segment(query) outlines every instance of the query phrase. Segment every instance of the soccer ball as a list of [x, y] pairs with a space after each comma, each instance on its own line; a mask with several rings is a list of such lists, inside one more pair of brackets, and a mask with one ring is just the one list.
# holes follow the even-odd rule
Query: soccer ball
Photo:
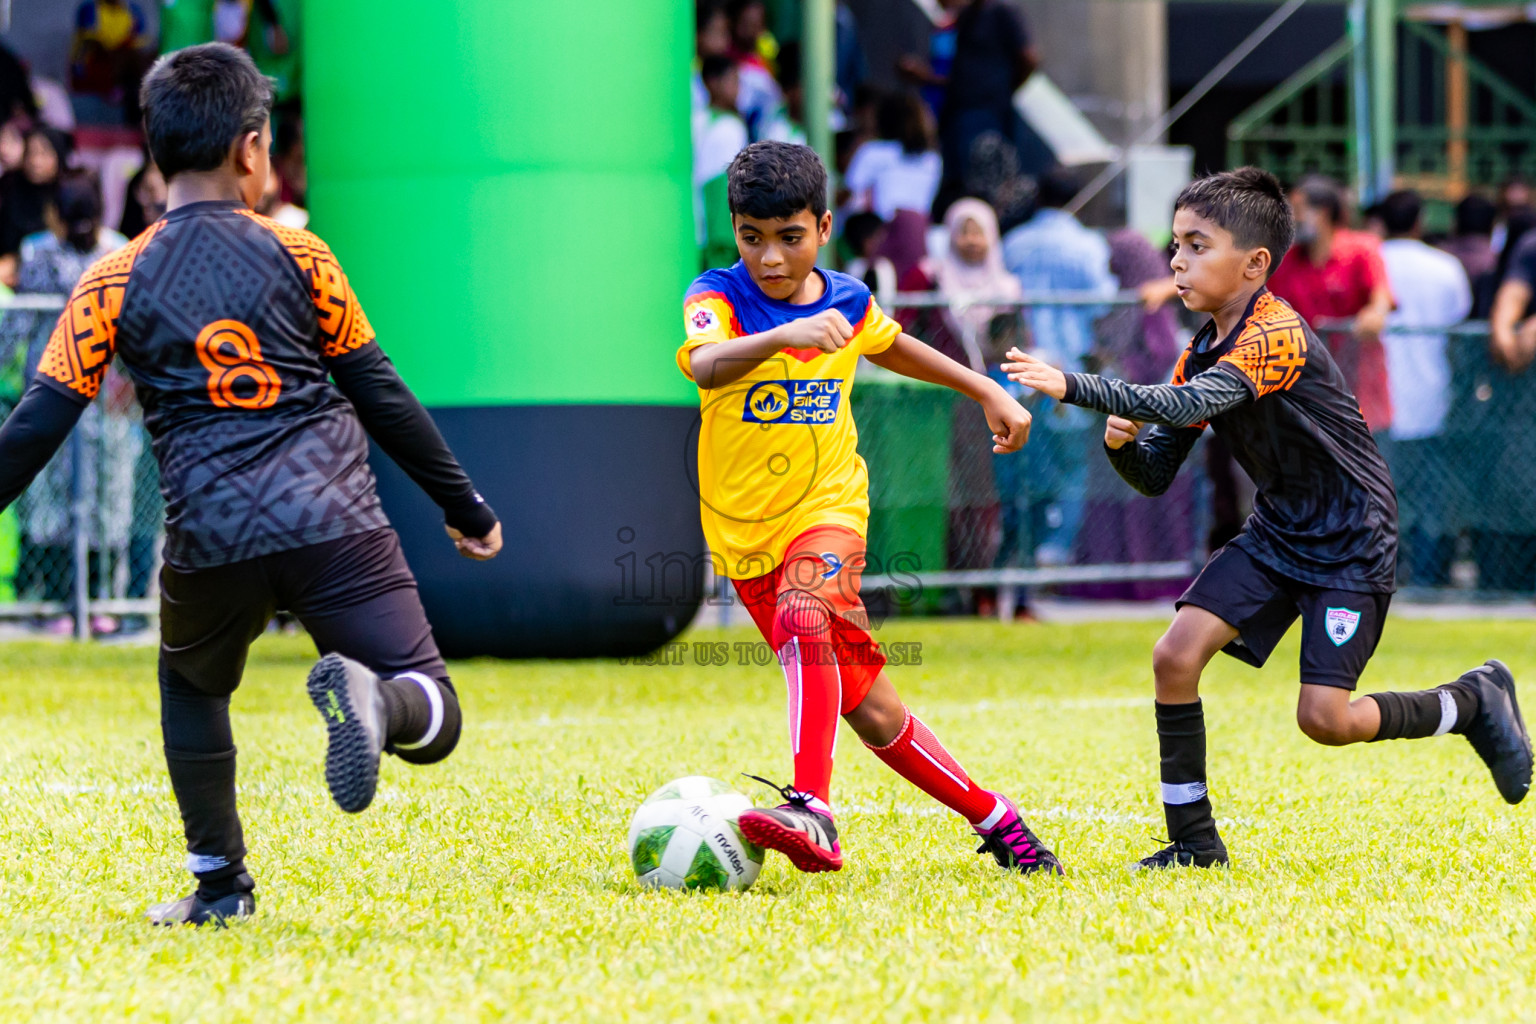
[[736, 823], [739, 815], [753, 806], [749, 800], [721, 780], [692, 775], [669, 782], [646, 798], [637, 810], [629, 827], [628, 846], [635, 873], [641, 884], [652, 887], [744, 890], [754, 883], [762, 865], [763, 850], [745, 839]]

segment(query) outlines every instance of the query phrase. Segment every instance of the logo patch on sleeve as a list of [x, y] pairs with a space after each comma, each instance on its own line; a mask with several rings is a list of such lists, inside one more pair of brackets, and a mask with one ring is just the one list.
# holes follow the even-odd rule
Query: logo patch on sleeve
[[745, 423], [823, 425], [835, 422], [840, 407], [842, 380], [777, 380], [757, 382], [746, 393], [742, 418]]
[[1325, 613], [1325, 626], [1330, 640], [1337, 646], [1341, 646], [1355, 636], [1362, 613], [1344, 608], [1328, 607]]
[[706, 307], [700, 307], [693, 312], [690, 318], [690, 323], [693, 330], [700, 332], [706, 331], [717, 327], [719, 323], [718, 318], [714, 311]]

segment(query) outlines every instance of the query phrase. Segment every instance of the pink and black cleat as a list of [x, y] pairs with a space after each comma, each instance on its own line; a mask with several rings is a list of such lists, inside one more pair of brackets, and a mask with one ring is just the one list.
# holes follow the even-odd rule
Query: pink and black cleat
[[756, 808], [739, 815], [738, 825], [744, 837], [758, 846], [783, 853], [799, 871], [806, 872], [838, 871], [843, 865], [836, 826], [831, 816], [811, 806], [812, 795], [786, 787], [781, 787], [755, 776], [746, 776], [778, 790], [787, 802], [775, 808]]
[[1001, 867], [1027, 874], [1041, 872], [1063, 875], [1064, 871], [1057, 858], [1033, 833], [1024, 822], [1013, 802], [1000, 794], [994, 794], [1006, 806], [1002, 818], [987, 830], [973, 826], [982, 843], [976, 853], [991, 853]]

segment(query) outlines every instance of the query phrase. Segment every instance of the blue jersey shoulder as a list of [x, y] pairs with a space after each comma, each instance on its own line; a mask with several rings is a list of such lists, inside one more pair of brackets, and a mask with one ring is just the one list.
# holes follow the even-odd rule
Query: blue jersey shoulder
[[836, 271], [822, 270], [828, 286], [827, 301], [808, 307], [787, 307], [768, 298], [752, 280], [744, 264], [739, 262], [729, 268], [710, 270], [696, 278], [688, 290], [685, 301], [704, 295], [718, 295], [725, 298], [749, 326], [749, 330], [759, 330], [798, 316], [813, 315], [816, 310], [835, 308], [853, 325], [857, 326], [866, 315], [871, 301], [871, 293], [867, 286], [858, 279]]
[[685, 295], [685, 302], [698, 296], [711, 293], [725, 296], [734, 305], [739, 297], [739, 288], [729, 269], [712, 269], [706, 271], [695, 279], [689, 287]]
[[836, 308], [852, 325], [857, 327], [868, 311], [872, 296], [870, 289], [859, 279], [838, 271], [826, 270], [825, 273], [831, 294], [830, 308]]

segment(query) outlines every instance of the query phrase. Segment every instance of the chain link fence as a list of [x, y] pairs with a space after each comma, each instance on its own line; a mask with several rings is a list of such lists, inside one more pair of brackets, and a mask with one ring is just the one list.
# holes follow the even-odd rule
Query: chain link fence
[[[941, 387], [912, 381], [865, 364], [852, 398], [871, 481], [870, 556], [865, 582], [872, 613], [1015, 615], [1033, 592], [1088, 599], [1142, 600], [1176, 596], [1214, 548], [1232, 537], [1251, 509], [1252, 487], [1209, 431], [1166, 494], [1154, 500], [1137, 495], [1116, 476], [1101, 452], [1104, 417], [1014, 389], [1035, 418], [1030, 442], [1019, 454], [993, 455], [988, 427], [977, 405]], [[1397, 484], [1401, 521], [1400, 579], [1406, 598], [1527, 599], [1536, 592], [1536, 463], [1529, 439], [1536, 424], [1536, 372], [1510, 373], [1490, 358], [1486, 324], [1468, 323], [1433, 334], [1390, 332], [1382, 344], [1411, 343], [1443, 353], [1450, 381], [1439, 396], [1446, 410], [1434, 430], [1406, 438], [1388, 428], [1377, 435]], [[115, 370], [66, 445], [0, 521], [0, 618], [84, 639], [145, 627], [155, 614], [163, 516], [156, 466], [127, 377]], [[1065, 364], [1142, 383], [1165, 383], [1193, 325], [1177, 322], [1175, 311], [1145, 312], [1136, 294], [1038, 296], [1026, 303], [953, 306], [934, 293], [898, 293], [881, 299], [912, 335], [1006, 384], [998, 365], [1011, 345], [1048, 350], [1069, 316], [1089, 331], [1088, 351], [1063, 357]], [[14, 408], [62, 305], [61, 296], [19, 296], [0, 306], [0, 413]], [[1360, 364], [1350, 334], [1326, 334], [1344, 367]]]
[[[1101, 451], [1104, 417], [1030, 393], [1015, 393], [1035, 417], [1031, 440], [1019, 454], [994, 456], [986, 423], [975, 404], [942, 388], [911, 382], [865, 364], [852, 399], [871, 479], [870, 570], [865, 583], [887, 609], [1013, 616], [1032, 592], [1077, 598], [1137, 600], [1177, 596], [1213, 550], [1234, 536], [1252, 509], [1253, 488], [1218, 437], [1207, 431], [1165, 496], [1142, 498], [1120, 480]], [[1396, 482], [1400, 511], [1399, 582], [1406, 600], [1524, 600], [1536, 593], [1536, 467], [1525, 426], [1536, 423], [1536, 371], [1513, 374], [1490, 357], [1487, 324], [1471, 322], [1435, 331], [1391, 328], [1381, 340], [1362, 343], [1340, 324], [1323, 324], [1320, 334], [1348, 376], [1379, 372], [1375, 390], [1385, 391], [1387, 357], [1370, 346], [1412, 350], [1402, 361], [1423, 378], [1390, 390], [1409, 406], [1376, 434]], [[891, 294], [881, 299], [911, 334], [1009, 386], [997, 367], [1011, 344], [1052, 352], [1053, 337], [1084, 333], [1093, 340], [1081, 354], [1051, 352], [1060, 365], [1143, 383], [1165, 383], [1196, 322], [1168, 309], [1149, 314], [1133, 291], [1111, 297], [1065, 294], [1032, 296], [1028, 302], [955, 307], [933, 293]]]
[[[156, 595], [163, 517], [157, 470], [131, 383], [115, 365], [109, 372], [99, 398], [86, 409], [71, 437], [22, 495], [0, 518], [0, 618], [31, 626], [40, 632], [86, 638], [117, 635], [143, 629], [158, 610]], [[64, 302], [64, 296], [21, 295], [0, 304], [0, 412], [9, 415], [30, 380]]]
[[[1030, 441], [1018, 454], [993, 454], [991, 432], [978, 405], [944, 388], [906, 380], [867, 363], [861, 367], [852, 400], [871, 481], [870, 564], [864, 581], [872, 610], [995, 615], [1008, 619], [1025, 610], [1030, 591], [1048, 587], [1053, 594], [1090, 599], [1148, 599], [1178, 595], [1203, 559], [1210, 529], [1205, 440], [1197, 447], [1165, 496], [1147, 499], [1123, 484], [1101, 453], [1104, 417], [1019, 388], [1004, 377], [999, 365], [1012, 345], [1044, 352], [1063, 365], [1146, 383], [1166, 383], [1183, 345], [1172, 309], [1148, 315], [1134, 292], [1111, 296], [1059, 293], [1018, 301], [953, 306], [936, 293], [897, 293], [880, 299], [911, 335], [999, 382], [1024, 404], [1034, 417]], [[1060, 351], [1060, 338], [1082, 338], [1083, 352]]]

